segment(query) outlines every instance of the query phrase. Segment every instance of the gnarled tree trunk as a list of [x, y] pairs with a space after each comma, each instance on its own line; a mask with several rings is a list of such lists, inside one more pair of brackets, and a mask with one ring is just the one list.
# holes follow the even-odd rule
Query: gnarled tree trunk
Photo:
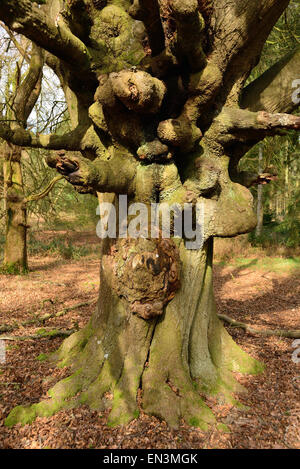
[[[131, 299], [149, 301], [148, 305], [153, 306], [153, 296], [157, 302], [162, 298], [161, 283], [158, 278], [161, 274], [161, 269], [155, 270], [157, 274], [147, 268], [147, 259], [155, 259], [158, 264], [164, 261], [165, 240], [127, 240], [120, 243], [104, 243], [100, 273], [100, 291], [97, 309], [86, 327], [65, 340], [59, 351], [52, 357], [62, 366], [73, 364], [74, 374], [55, 385], [49, 392], [52, 398], [27, 408], [18, 407], [11, 412], [6, 423], [11, 424], [17, 421], [30, 422], [37, 416], [51, 415], [60, 409], [86, 404], [99, 411], [111, 406], [109, 423], [113, 425], [124, 424], [139, 415], [138, 397], [144, 411], [167, 421], [171, 426], [176, 427], [183, 417], [189, 424], [206, 428], [214, 421], [214, 415], [201, 397], [211, 394], [219, 395], [234, 403], [233, 392], [243, 389], [234, 379], [231, 372], [256, 373], [262, 370], [262, 366], [239, 348], [233, 341], [217, 317], [212, 287], [212, 241], [208, 241], [201, 251], [185, 249], [183, 241], [167, 242], [167, 251], [173, 253], [172, 261], [180, 265], [181, 285], [175, 296], [164, 309], [163, 314], [151, 318], [151, 311], [137, 306], [128, 307]], [[165, 281], [169, 271], [162, 269]], [[141, 318], [141, 314], [146, 317], [149, 312], [150, 319]]]
[[[103, 241], [100, 277], [100, 292], [97, 310], [85, 328], [66, 339], [53, 358], [61, 364], [72, 364], [74, 373], [49, 390], [49, 399], [29, 407], [17, 407], [7, 416], [6, 425], [32, 421], [36, 416], [51, 415], [59, 409], [86, 403], [97, 409], [110, 406], [110, 424], [125, 423], [138, 415], [138, 402], [147, 413], [161, 417], [175, 427], [182, 417], [191, 424], [205, 427], [215, 418], [201, 397], [214, 392], [230, 400], [237, 387], [231, 371], [256, 372], [262, 368], [233, 342], [216, 315], [212, 285], [212, 249], [214, 237], [231, 237], [254, 230], [256, 223], [252, 197], [248, 187], [261, 181], [261, 175], [238, 171], [239, 160], [248, 150], [267, 135], [273, 135], [285, 129], [300, 129], [300, 118], [279, 112], [292, 112], [296, 106], [292, 101], [289, 81], [298, 78], [295, 69], [300, 57], [298, 50], [244, 89], [245, 82], [256, 63], [270, 31], [290, 1], [265, 0], [241, 1], [213, 0], [209, 2], [194, 0], [72, 0], [68, 1], [53, 0], [39, 7], [29, 0], [1, 0], [0, 17], [14, 30], [20, 32], [47, 50], [45, 61], [56, 72], [64, 90], [70, 113], [72, 130], [64, 135], [39, 135], [1, 123], [0, 136], [16, 144], [58, 150], [48, 158], [48, 164], [56, 169], [80, 192], [128, 196], [129, 203], [143, 203], [149, 208], [151, 203], [177, 204], [182, 208], [189, 204], [197, 222], [197, 204], [201, 205], [203, 216], [203, 245], [195, 250], [187, 249], [186, 239], [177, 240], [173, 231], [169, 239], [148, 237], [144, 239], [120, 238]], [[279, 98], [269, 99], [275, 83], [281, 83]]]

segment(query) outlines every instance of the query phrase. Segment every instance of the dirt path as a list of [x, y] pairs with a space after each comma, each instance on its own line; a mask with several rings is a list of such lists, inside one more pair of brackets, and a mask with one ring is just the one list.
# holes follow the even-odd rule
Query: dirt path
[[[230, 328], [230, 333], [243, 349], [266, 364], [266, 373], [257, 377], [237, 375], [237, 379], [248, 388], [248, 393], [238, 399], [250, 409], [242, 412], [228, 405], [220, 405], [212, 399], [207, 402], [217, 415], [218, 421], [226, 424], [231, 429], [230, 433], [222, 433], [214, 428], [208, 433], [183, 425], [176, 431], [170, 430], [165, 424], [141, 414], [139, 419], [124, 427], [112, 429], [106, 426], [106, 415], [82, 407], [71, 411], [62, 411], [51, 418], [39, 418], [30, 426], [17, 426], [11, 429], [4, 428], [4, 418], [15, 405], [36, 403], [55, 382], [68, 375], [68, 369], [55, 369], [36, 359], [42, 353], [47, 353], [57, 348], [63, 339], [42, 339], [37, 341], [11, 342], [7, 343], [7, 363], [0, 366], [0, 448], [227, 448], [300, 448], [300, 365], [292, 362], [293, 347], [291, 339], [251, 337], [239, 329]], [[32, 319], [37, 315], [57, 312], [68, 306], [87, 301], [97, 297], [99, 264], [97, 260], [84, 258], [77, 261], [64, 261], [50, 257], [31, 259], [31, 273], [27, 276], [0, 276], [0, 324], [13, 324]], [[219, 311], [240, 320], [262, 327], [300, 328], [300, 279], [295, 275], [254, 270], [249, 266], [240, 267], [215, 267], [215, 287]], [[47, 321], [46, 327], [68, 329], [81, 327], [88, 321], [94, 306], [87, 306], [69, 312], [64, 316]], [[13, 334], [20, 335], [35, 334], [41, 326], [18, 328]]]

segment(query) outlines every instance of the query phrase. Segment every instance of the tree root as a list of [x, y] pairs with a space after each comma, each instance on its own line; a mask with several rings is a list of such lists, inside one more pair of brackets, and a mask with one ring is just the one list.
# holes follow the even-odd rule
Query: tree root
[[275, 336], [279, 337], [294, 338], [300, 338], [300, 330], [293, 330], [275, 329], [277, 330], [269, 329], [258, 329], [254, 328], [250, 325], [239, 321], [234, 320], [234, 319], [222, 314], [218, 314], [219, 319], [227, 323], [231, 326], [241, 328], [252, 335]]

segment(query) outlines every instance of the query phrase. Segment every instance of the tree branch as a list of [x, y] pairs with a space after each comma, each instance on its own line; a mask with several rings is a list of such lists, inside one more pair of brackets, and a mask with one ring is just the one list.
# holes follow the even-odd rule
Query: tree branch
[[266, 172], [259, 174], [246, 171], [238, 171], [233, 169], [235, 168], [232, 168], [231, 175], [231, 180], [240, 184], [241, 184], [246, 187], [249, 188], [256, 185], [263, 185], [268, 184], [274, 180], [276, 180], [278, 176], [274, 173]]
[[24, 147], [41, 148], [52, 150], [60, 150], [62, 149], [72, 151], [79, 151], [82, 145], [81, 142], [87, 130], [86, 126], [79, 126], [75, 129], [63, 135], [51, 134], [46, 135], [42, 134], [35, 134], [14, 123], [13, 128], [12, 128], [3, 121], [0, 121], [0, 138], [1, 138], [15, 145]]
[[46, 10], [30, 0], [18, 0], [18, 3], [14, 0], [1, 0], [0, 7], [0, 18], [10, 29], [24, 35], [41, 47], [47, 50], [73, 67], [80, 67], [82, 71], [90, 70], [90, 55], [88, 50], [84, 43], [70, 32], [66, 25], [60, 13], [55, 20], [47, 15], [48, 9]]
[[172, 0], [171, 5], [172, 11], [174, 15], [177, 27], [176, 54], [180, 62], [185, 62], [186, 60], [193, 71], [197, 71], [205, 66], [206, 62], [206, 58], [202, 48], [202, 35], [205, 24], [199, 10], [198, 0]]
[[224, 108], [222, 112], [216, 118], [213, 125], [213, 132], [217, 132], [217, 138], [220, 143], [227, 144], [232, 144], [235, 142], [247, 143], [248, 142], [257, 142], [266, 136], [280, 134], [285, 130], [300, 130], [300, 117], [288, 114], [280, 113], [273, 114], [263, 111], [253, 112], [236, 108]]
[[132, 157], [131, 159], [125, 154], [115, 151], [109, 160], [105, 161], [99, 158], [92, 161], [77, 154], [70, 153], [66, 156], [65, 151], [60, 151], [53, 155], [47, 156], [47, 164], [51, 167], [56, 168], [57, 171], [64, 176], [67, 181], [78, 188], [82, 188], [86, 192], [100, 192], [102, 193], [107, 192], [119, 194], [133, 194], [135, 191], [135, 182], [136, 170], [138, 162]]
[[44, 62], [42, 50], [32, 43], [32, 50], [29, 68], [24, 79], [18, 87], [16, 91], [16, 96], [14, 100], [14, 109], [16, 118], [23, 127], [26, 127], [27, 120], [40, 94], [42, 78], [42, 71]]
[[241, 328], [252, 335], [275, 336], [279, 337], [294, 338], [300, 338], [300, 330], [289, 330], [279, 329], [275, 330], [271, 329], [258, 329], [254, 328], [250, 325], [239, 321], [234, 320], [234, 319], [222, 314], [218, 314], [219, 319], [227, 323], [231, 326]]
[[78, 330], [74, 329], [68, 330], [61, 330], [63, 329], [58, 330], [54, 329], [52, 330], [47, 330], [43, 331], [40, 333], [31, 335], [19, 336], [0, 336], [0, 340], [16, 341], [37, 340], [46, 338], [49, 339], [53, 339], [59, 337], [68, 337]]
[[57, 182], [63, 179], [63, 176], [60, 175], [53, 178], [44, 190], [37, 194], [34, 194], [27, 197], [24, 201], [26, 203], [34, 201], [40, 200], [47, 196], [53, 188]]
[[1, 25], [5, 30], [9, 36], [14, 45], [21, 55], [22, 56], [23, 56], [27, 63], [30, 63], [30, 57], [26, 50], [26, 49], [23, 48], [16, 39], [14, 35], [10, 29], [3, 23], [1, 21]]
[[210, 22], [213, 38], [213, 48], [212, 59], [217, 55], [219, 65], [222, 70], [228, 70], [230, 76], [241, 79], [241, 83], [246, 79], [250, 70], [254, 67], [258, 60], [263, 46], [273, 27], [289, 4], [290, 0], [251, 0], [251, 2], [244, 1], [213, 0], [211, 3], [212, 9]]
[[262, 110], [274, 113], [278, 112], [291, 113], [299, 106], [299, 100], [293, 98], [293, 94], [296, 90], [293, 87], [293, 82], [299, 78], [300, 62], [300, 46], [296, 50], [289, 54], [274, 65], [258, 78], [249, 84], [243, 91], [241, 102], [241, 108], [246, 108], [251, 111], [257, 111]]
[[155, 56], [159, 54], [164, 50], [165, 46], [165, 38], [161, 20], [160, 13], [159, 5], [157, 0], [134, 0], [133, 4], [129, 11], [130, 16], [135, 19], [143, 22], [145, 26], [147, 33], [151, 50], [152, 50], [152, 55]]

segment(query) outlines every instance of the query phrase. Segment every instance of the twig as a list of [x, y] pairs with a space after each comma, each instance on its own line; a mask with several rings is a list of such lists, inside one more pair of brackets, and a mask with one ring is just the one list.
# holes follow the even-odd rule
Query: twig
[[15, 328], [16, 330], [16, 326], [14, 326], [3, 324], [5, 325], [0, 326], [0, 331], [1, 333], [10, 332], [14, 330]]
[[[75, 309], [90, 305], [96, 302], [98, 300], [94, 299], [92, 301], [79, 303], [69, 307], [67, 307], [60, 311], [56, 313], [48, 313], [42, 316], [38, 316], [33, 319], [28, 320], [21, 323], [20, 322], [21, 326], [25, 326], [37, 323], [44, 323], [45, 321], [55, 317], [60, 317], [64, 315], [68, 312]], [[19, 328], [19, 325], [9, 325], [5, 324], [1, 326], [0, 327], [0, 333], [6, 332], [10, 332]]]
[[67, 337], [77, 331], [76, 329], [72, 329], [70, 330], [52, 330], [43, 332], [39, 334], [30, 335], [24, 336], [0, 336], [0, 340], [18, 341], [35, 340], [40, 339], [47, 338], [51, 339], [59, 337]]
[[96, 302], [98, 300], [94, 299], [93, 300], [86, 302], [79, 303], [69, 307], [67, 307], [60, 311], [56, 313], [44, 315], [37, 320], [42, 321], [44, 321], [49, 319], [53, 317], [60, 317], [64, 315], [68, 312], [72, 310], [86, 306], [88, 306]]

